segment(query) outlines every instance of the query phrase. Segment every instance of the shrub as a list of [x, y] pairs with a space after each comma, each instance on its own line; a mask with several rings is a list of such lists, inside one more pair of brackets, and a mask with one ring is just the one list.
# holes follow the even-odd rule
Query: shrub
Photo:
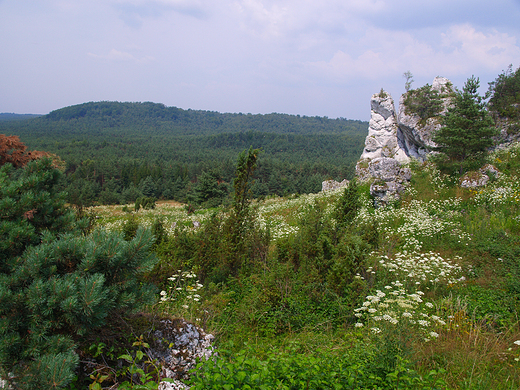
[[98, 229], [85, 236], [81, 228], [84, 222], [75, 223], [73, 212], [64, 206], [63, 195], [55, 189], [60, 172], [54, 169], [49, 160], [41, 160], [15, 170], [9, 164], [0, 168], [0, 235], [1, 239], [0, 252], [0, 377], [17, 389], [62, 388], [72, 380], [78, 357], [74, 350], [74, 337], [85, 334], [105, 324], [106, 316], [133, 310], [153, 299], [153, 287], [141, 283], [138, 277], [154, 265], [156, 258], [149, 252], [153, 241], [150, 231], [138, 229], [135, 238], [128, 242], [119, 234]]

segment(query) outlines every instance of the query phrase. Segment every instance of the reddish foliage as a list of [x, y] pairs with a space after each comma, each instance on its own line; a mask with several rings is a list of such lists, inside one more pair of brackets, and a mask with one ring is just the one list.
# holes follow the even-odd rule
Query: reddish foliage
[[22, 167], [31, 161], [42, 157], [49, 156], [49, 153], [38, 151], [26, 151], [27, 147], [20, 141], [18, 136], [7, 136], [0, 133], [0, 166], [9, 163], [16, 167]]
[[24, 218], [28, 220], [30, 220], [34, 218], [34, 214], [38, 211], [35, 209], [31, 209], [33, 210], [26, 211], [23, 215]]

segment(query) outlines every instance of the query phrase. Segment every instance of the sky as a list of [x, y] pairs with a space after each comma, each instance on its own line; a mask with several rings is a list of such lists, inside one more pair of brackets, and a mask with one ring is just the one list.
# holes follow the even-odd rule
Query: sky
[[430, 84], [436, 76], [448, 77], [460, 90], [468, 78], [474, 75], [480, 79], [482, 95], [489, 84], [511, 64], [514, 70], [520, 67], [520, 0], [187, 0], [0, 0], [0, 112], [43, 114], [67, 106], [91, 101], [154, 102], [186, 109], [255, 114], [280, 113], [365, 120], [370, 119], [370, 97], [384, 88], [398, 102], [405, 85], [404, 71], [413, 73], [412, 88]]

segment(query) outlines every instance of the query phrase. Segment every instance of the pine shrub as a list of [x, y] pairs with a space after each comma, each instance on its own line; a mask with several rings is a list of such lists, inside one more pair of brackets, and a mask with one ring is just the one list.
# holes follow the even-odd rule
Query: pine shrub
[[74, 339], [104, 325], [108, 317], [137, 309], [144, 303], [150, 302], [154, 295], [153, 286], [141, 284], [140, 275], [152, 268], [157, 258], [149, 251], [154, 240], [150, 231], [139, 228], [132, 240], [126, 242], [121, 234], [98, 229], [87, 235], [82, 228], [83, 222], [75, 220], [74, 212], [64, 206], [64, 195], [55, 189], [61, 173], [53, 167], [51, 161], [46, 159], [30, 163], [25, 167], [16, 169], [8, 163], [0, 168], [0, 377], [18, 389], [46, 388], [51, 389], [63, 388], [73, 379], [78, 357], [75, 351]]

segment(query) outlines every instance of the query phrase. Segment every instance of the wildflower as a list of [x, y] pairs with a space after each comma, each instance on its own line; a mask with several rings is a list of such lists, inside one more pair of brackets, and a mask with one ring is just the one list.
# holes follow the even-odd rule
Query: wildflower
[[515, 340], [517, 341], [513, 342], [513, 344], [518, 345], [520, 346], [520, 340]]
[[435, 332], [434, 333], [433, 331], [429, 333], [431, 337], [436, 338], [438, 338], [439, 334]]
[[405, 312], [401, 315], [404, 317], [408, 317], [408, 318], [412, 317], [412, 314], [408, 312]]
[[359, 322], [355, 324], [355, 327], [358, 328], [365, 326], [363, 325], [365, 324]]
[[425, 305], [429, 308], [433, 308], [433, 304], [429, 302], [425, 303]]
[[373, 327], [372, 329], [371, 327], [371, 331], [375, 334], [381, 333], [381, 329], [377, 327]]

